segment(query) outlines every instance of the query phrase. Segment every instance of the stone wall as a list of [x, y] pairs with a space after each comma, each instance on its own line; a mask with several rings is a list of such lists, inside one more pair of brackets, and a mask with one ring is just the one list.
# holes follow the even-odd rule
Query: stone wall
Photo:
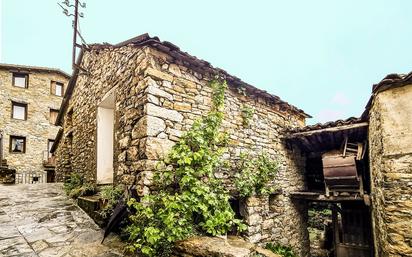
[[[72, 110], [72, 125], [68, 125], [65, 117], [64, 126], [65, 135], [69, 130], [72, 137], [71, 154], [67, 153], [67, 143], [59, 145], [57, 155], [59, 160], [58, 171], [61, 175], [70, 170], [84, 174], [87, 179], [94, 181], [96, 177], [96, 112], [98, 103], [109, 90], [115, 87], [116, 102], [115, 117], [115, 146], [114, 155], [115, 183], [130, 184], [136, 180], [139, 194], [143, 195], [151, 192], [153, 172], [159, 159], [163, 158], [184, 132], [190, 128], [194, 121], [210, 110], [211, 96], [211, 89], [208, 84], [212, 76], [195, 72], [166, 54], [149, 47], [137, 48], [131, 47], [107, 48], [85, 52], [82, 65], [91, 75], [79, 77], [68, 110]], [[260, 199], [250, 199], [245, 202], [243, 213], [249, 228], [245, 235], [252, 242], [261, 243], [275, 241], [290, 245], [302, 256], [307, 256], [309, 247], [307, 231], [305, 227], [306, 219], [305, 207], [302, 203], [292, 202], [288, 196], [289, 192], [304, 188], [303, 168], [304, 162], [298, 150], [287, 149], [282, 140], [282, 134], [285, 129], [304, 125], [304, 115], [283, 111], [279, 105], [257, 96], [245, 93], [229, 84], [230, 89], [226, 92], [224, 129], [230, 134], [229, 151], [224, 157], [229, 160], [235, 160], [243, 150], [257, 153], [264, 150], [279, 161], [282, 167], [274, 183], [283, 190], [277, 195]], [[241, 111], [245, 104], [255, 110], [250, 126], [244, 127]], [[233, 171], [223, 171], [217, 175], [227, 184], [228, 189], [233, 189]], [[66, 135], [61, 142], [67, 142]]]
[[[125, 139], [124, 134], [131, 134], [131, 129], [143, 115], [143, 104], [145, 103], [144, 92], [138, 89], [138, 82], [143, 79], [140, 66], [145, 66], [146, 53], [141, 49], [130, 47], [126, 47], [119, 49], [104, 49], [85, 52], [81, 65], [89, 72], [79, 76], [68, 107], [64, 116], [62, 139], [56, 151], [57, 165], [56, 163], [57, 178], [60, 182], [71, 172], [81, 173], [90, 182], [96, 182], [97, 162], [96, 144], [97, 134], [97, 107], [107, 93], [115, 87], [115, 100], [116, 104], [115, 121], [114, 171], [116, 175], [121, 169], [121, 174], [116, 181], [120, 183], [131, 184], [134, 179], [128, 175], [131, 171], [131, 159], [126, 160], [126, 154], [123, 150], [127, 147], [131, 151], [135, 149], [134, 145], [139, 141], [132, 142]], [[120, 151], [124, 155], [119, 155]]]
[[390, 256], [412, 256], [412, 134], [412, 84], [387, 90], [379, 93], [375, 96], [370, 113], [369, 135], [372, 196], [372, 204], [373, 208], [372, 215], [375, 244], [375, 256], [383, 257]]
[[[43, 162], [44, 154], [48, 149], [48, 140], [55, 138], [59, 128], [53, 124], [50, 123], [49, 116], [50, 109], [59, 109], [61, 103], [62, 97], [50, 94], [50, 87], [51, 81], [55, 81], [60, 82], [67, 86], [68, 78], [59, 73], [50, 72], [32, 71], [29, 73], [28, 88], [23, 88], [12, 86], [12, 71], [0, 67], [0, 113], [0, 130], [3, 130], [4, 139], [3, 146], [4, 157], [11, 168], [16, 169], [17, 176], [28, 173], [33, 173], [45, 176], [44, 171]], [[26, 138], [26, 153], [13, 153], [9, 151], [9, 140], [11, 135], [16, 136], [22, 136]], [[27, 120], [18, 120], [12, 118], [12, 101], [27, 104]]]

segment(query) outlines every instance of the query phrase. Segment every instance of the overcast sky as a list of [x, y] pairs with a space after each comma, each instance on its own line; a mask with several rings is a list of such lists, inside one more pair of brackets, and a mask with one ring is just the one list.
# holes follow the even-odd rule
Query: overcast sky
[[[407, 73], [412, 70], [412, 1], [404, 0], [361, 0], [270, 1], [214, 0], [201, 1], [187, 0], [140, 1], [136, 0], [86, 0], [87, 5], [81, 24], [81, 31], [88, 43], [98, 43], [102, 42], [117, 43], [146, 32], [178, 45], [181, 49], [224, 69], [243, 80], [278, 96], [315, 117], [309, 123], [321, 122], [360, 115], [370, 95], [372, 85], [390, 73]], [[71, 73], [71, 19], [63, 15], [56, 0], [1, 0], [1, 62], [8, 63], [56, 67]]]

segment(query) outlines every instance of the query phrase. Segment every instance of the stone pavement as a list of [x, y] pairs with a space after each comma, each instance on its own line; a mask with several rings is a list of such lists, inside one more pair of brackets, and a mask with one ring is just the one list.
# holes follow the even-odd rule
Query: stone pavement
[[19, 256], [23, 257], [34, 256], [42, 257], [50, 256], [73, 257], [114, 257], [123, 256], [122, 252], [124, 248], [124, 244], [122, 244], [116, 236], [111, 236], [105, 240], [104, 245], [100, 244], [102, 237], [102, 231], [80, 208], [76, 206], [73, 200], [67, 198], [62, 189], [62, 184], [33, 184], [29, 185], [0, 185], [0, 256]]

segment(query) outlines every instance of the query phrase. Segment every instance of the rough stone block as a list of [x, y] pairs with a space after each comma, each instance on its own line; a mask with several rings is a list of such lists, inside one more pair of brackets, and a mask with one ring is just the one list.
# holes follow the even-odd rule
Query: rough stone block
[[149, 75], [160, 80], [173, 81], [173, 76], [171, 75], [160, 71], [152, 68], [147, 68], [145, 72], [145, 75]]
[[163, 159], [167, 154], [173, 146], [175, 144], [174, 142], [167, 139], [163, 139], [151, 137], [149, 137], [141, 140], [140, 145], [140, 150], [148, 160], [156, 160]]
[[182, 122], [184, 116], [177, 111], [164, 108], [148, 103], [146, 106], [146, 114], [153, 116], [178, 122]]
[[152, 116], [146, 115], [143, 117], [137, 122], [132, 131], [132, 139], [139, 139], [148, 136], [156, 136], [160, 133], [164, 131], [166, 127], [165, 123], [162, 119]]

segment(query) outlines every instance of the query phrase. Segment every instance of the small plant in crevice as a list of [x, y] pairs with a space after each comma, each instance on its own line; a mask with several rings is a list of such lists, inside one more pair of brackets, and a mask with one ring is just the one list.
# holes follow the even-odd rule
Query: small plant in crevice
[[69, 197], [76, 199], [81, 196], [92, 195], [96, 192], [96, 188], [94, 184], [85, 181], [84, 177], [77, 173], [72, 172], [69, 177], [65, 180], [64, 185], [64, 190]]
[[99, 212], [99, 215], [104, 219], [106, 219], [110, 217], [113, 213], [113, 211], [120, 198], [122, 197], [124, 191], [121, 186], [115, 186], [109, 185], [101, 188], [100, 193], [101, 200], [102, 202], [102, 207]]
[[240, 155], [240, 159], [236, 164], [235, 170], [237, 171], [235, 178], [235, 185], [238, 192], [240, 196], [245, 197], [256, 195], [268, 195], [274, 192], [276, 189], [271, 183], [274, 179], [279, 169], [279, 165], [276, 160], [272, 160], [270, 156], [266, 153], [263, 152], [254, 157], [249, 153], [243, 153]]
[[269, 243], [267, 244], [266, 245], [266, 249], [267, 249], [273, 252], [273, 253], [281, 255], [283, 257], [297, 257], [293, 250], [290, 246], [286, 246], [276, 243], [277, 244]]
[[247, 96], [246, 88], [242, 86], [241, 86], [237, 88], [237, 90], [240, 95]]
[[255, 109], [244, 104], [242, 107], [241, 112], [243, 121], [242, 123], [244, 127], [249, 127], [253, 116], [255, 111]]
[[145, 196], [139, 202], [131, 198], [128, 203], [134, 213], [129, 217], [130, 223], [125, 230], [129, 233], [129, 250], [147, 256], [166, 256], [170, 255], [174, 242], [185, 239], [193, 235], [224, 235], [235, 226], [239, 232], [245, 229], [243, 223], [235, 218], [235, 214], [229, 203], [229, 193], [221, 184], [219, 179], [215, 177], [215, 172], [219, 170], [223, 164], [222, 156], [226, 149], [228, 138], [227, 134], [221, 131], [223, 119], [224, 94], [227, 86], [225, 81], [212, 81], [211, 86], [213, 90], [212, 99], [212, 108], [208, 115], [194, 122], [190, 130], [185, 133], [180, 140], [171, 150], [156, 173], [154, 181], [156, 192]]

